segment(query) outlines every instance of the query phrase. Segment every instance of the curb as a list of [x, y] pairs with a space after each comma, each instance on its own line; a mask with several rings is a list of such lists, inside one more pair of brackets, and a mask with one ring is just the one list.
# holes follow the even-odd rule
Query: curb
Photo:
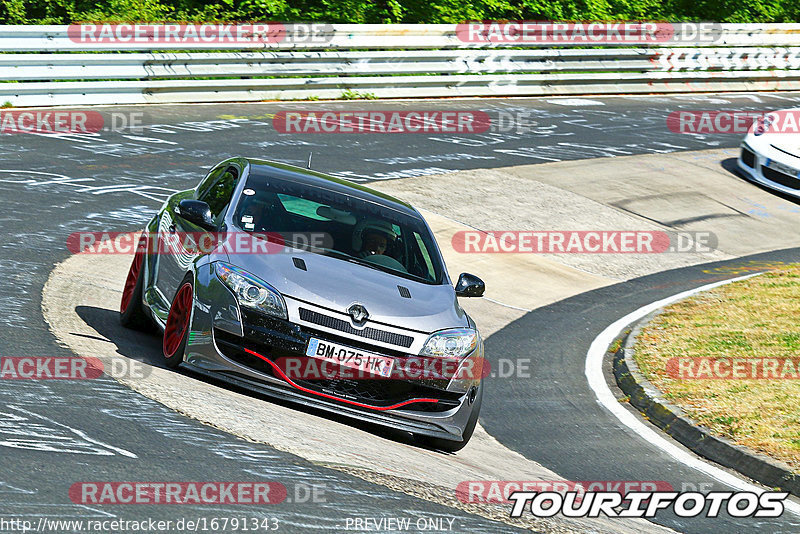
[[613, 355], [612, 367], [617, 384], [629, 398], [629, 402], [649, 420], [679, 442], [699, 455], [723, 466], [731, 468], [752, 479], [772, 488], [778, 488], [800, 497], [800, 477], [794, 474], [789, 467], [781, 462], [720, 437], [712, 435], [708, 428], [698, 424], [686, 415], [682, 409], [663, 400], [661, 392], [644, 377], [633, 358], [635, 339], [643, 328], [664, 309], [649, 314], [633, 325], [631, 330], [618, 338], [622, 343], [620, 347]]

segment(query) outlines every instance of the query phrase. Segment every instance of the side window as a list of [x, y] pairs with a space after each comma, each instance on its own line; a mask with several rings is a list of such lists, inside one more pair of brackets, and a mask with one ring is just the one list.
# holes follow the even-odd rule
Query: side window
[[197, 187], [196, 192], [196, 197], [199, 201], [206, 195], [208, 191], [216, 181], [224, 170], [226, 169], [226, 165], [221, 165], [211, 170]]
[[[215, 180], [209, 184], [207, 190], [198, 190], [198, 199], [206, 202], [209, 206], [215, 221], [219, 222], [220, 216], [224, 211], [230, 200], [235, 187], [238, 176], [236, 169], [232, 167], [226, 167], [222, 173], [217, 175]], [[210, 174], [209, 178], [213, 178]]]

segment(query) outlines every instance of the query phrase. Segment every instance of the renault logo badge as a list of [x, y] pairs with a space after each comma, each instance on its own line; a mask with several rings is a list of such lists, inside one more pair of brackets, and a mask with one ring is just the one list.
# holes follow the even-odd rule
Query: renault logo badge
[[354, 323], [360, 324], [367, 320], [369, 316], [368, 312], [364, 306], [360, 304], [354, 304], [348, 308], [348, 313], [352, 319]]

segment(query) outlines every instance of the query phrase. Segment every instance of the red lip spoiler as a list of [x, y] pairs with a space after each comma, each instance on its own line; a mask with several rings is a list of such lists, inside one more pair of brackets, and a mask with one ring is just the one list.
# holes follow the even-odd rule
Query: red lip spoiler
[[285, 375], [281, 369], [273, 362], [268, 358], [254, 351], [244, 348], [245, 352], [261, 359], [269, 364], [280, 377], [292, 386], [297, 389], [310, 394], [346, 403], [360, 407], [367, 408], [378, 411], [384, 411], [398, 408], [409, 404], [421, 402], [434, 403], [438, 403], [437, 399], [424, 398], [418, 399], [413, 399], [385, 407], [378, 407], [356, 402], [311, 390], [298, 385]]

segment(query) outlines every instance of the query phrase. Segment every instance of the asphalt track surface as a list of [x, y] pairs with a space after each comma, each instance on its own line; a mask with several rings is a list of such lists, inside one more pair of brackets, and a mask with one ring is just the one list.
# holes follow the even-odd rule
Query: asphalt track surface
[[[139, 113], [145, 127], [138, 131], [104, 131], [95, 136], [0, 135], [0, 219], [4, 239], [0, 246], [4, 280], [0, 287], [0, 356], [70, 356], [69, 350], [56, 344], [41, 315], [41, 289], [54, 265], [69, 254], [64, 243], [70, 233], [83, 230], [125, 231], [141, 228], [170, 192], [193, 187], [211, 164], [233, 155], [251, 155], [302, 165], [313, 150], [315, 169], [364, 182], [458, 170], [609, 156], [737, 146], [740, 136], [682, 135], [666, 130], [666, 116], [677, 109], [725, 109], [766, 110], [789, 106], [798, 99], [795, 95], [669, 96], [664, 97], [408, 102], [369, 102], [101, 108], [102, 113]], [[381, 517], [393, 512], [409, 516], [455, 518], [454, 531], [489, 532], [512, 531], [510, 527], [408, 496], [229, 435], [187, 419], [107, 379], [83, 382], [0, 382], [0, 517], [165, 519], [257, 514], [242, 507], [212, 509], [189, 506], [88, 507], [71, 503], [66, 493], [73, 482], [95, 480], [281, 480], [294, 502], [274, 506], [274, 515], [288, 531], [319, 529], [341, 530], [347, 517]], [[710, 480], [674, 462], [629, 432], [595, 402], [583, 376], [583, 361], [590, 341], [603, 328], [635, 307], [733, 273], [706, 273], [699, 267], [662, 273], [584, 294], [534, 311], [487, 340], [487, 354], [528, 353], [534, 358], [535, 381], [489, 381], [481, 422], [498, 441], [572, 480], [668, 480], [676, 487]], [[311, 109], [448, 109], [524, 112], [537, 124], [522, 131], [498, 131], [469, 135], [292, 135], [275, 133], [270, 118], [278, 110]], [[800, 526], [788, 518], [767, 524], [745, 521], [680, 520], [664, 515], [656, 521], [686, 532], [797, 532]], [[324, 485], [325, 502], [297, 502], [309, 485]], [[792, 251], [765, 256], [769, 261], [798, 259], [799, 253]]]

